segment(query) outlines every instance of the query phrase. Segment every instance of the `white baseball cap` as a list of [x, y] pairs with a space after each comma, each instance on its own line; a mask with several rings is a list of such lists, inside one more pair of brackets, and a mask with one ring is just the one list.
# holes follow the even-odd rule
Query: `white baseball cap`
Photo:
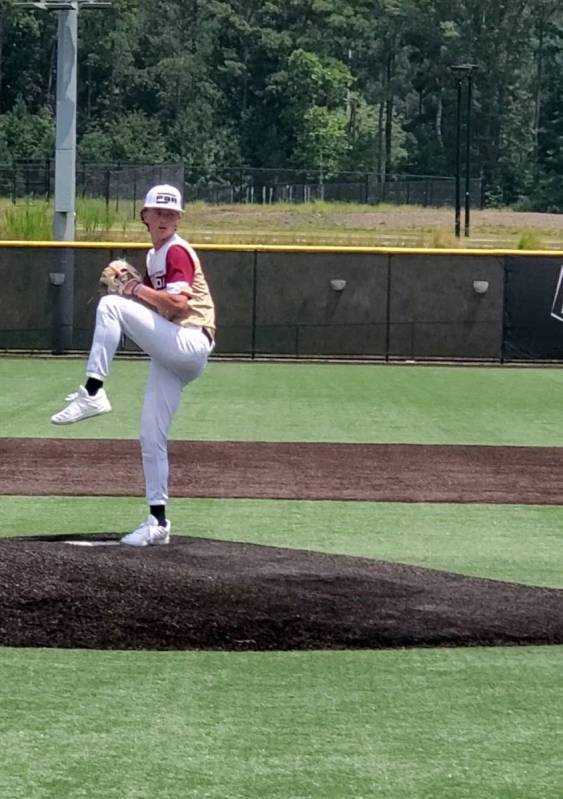
[[152, 187], [148, 192], [145, 197], [143, 208], [161, 208], [175, 211], [183, 213], [181, 193], [173, 186], [165, 184]]

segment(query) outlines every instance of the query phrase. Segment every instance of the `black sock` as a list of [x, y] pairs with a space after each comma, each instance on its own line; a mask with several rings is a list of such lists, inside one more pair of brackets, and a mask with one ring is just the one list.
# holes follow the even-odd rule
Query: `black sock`
[[150, 513], [155, 517], [160, 526], [165, 526], [166, 522], [166, 505], [150, 505]]
[[98, 390], [103, 386], [103, 381], [89, 376], [84, 386], [89, 396], [93, 396], [97, 394]]

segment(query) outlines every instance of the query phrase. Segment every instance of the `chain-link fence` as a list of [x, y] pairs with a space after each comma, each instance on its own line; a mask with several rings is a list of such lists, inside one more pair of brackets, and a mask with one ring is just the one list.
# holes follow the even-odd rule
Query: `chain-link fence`
[[[291, 170], [249, 169], [223, 169], [214, 176], [196, 180], [186, 172], [186, 184], [187, 196], [212, 203], [224, 204], [241, 202], [267, 204], [279, 202], [298, 203], [323, 200], [369, 204], [387, 203], [396, 204], [413, 204], [425, 206], [455, 206], [456, 178], [451, 177], [408, 175], [389, 175], [385, 178], [370, 172], [345, 172], [327, 177], [320, 172]], [[470, 180], [471, 203], [478, 208], [482, 206], [482, 192], [481, 179], [477, 178]]]
[[[76, 197], [81, 198], [94, 198], [101, 199], [118, 210], [121, 201], [133, 202], [133, 217], [148, 188], [159, 183], [171, 183], [180, 187], [184, 186], [184, 165], [180, 163], [146, 164], [118, 163], [100, 163], [78, 162], [76, 169]], [[12, 165], [0, 165], [0, 196], [11, 198], [12, 202], [28, 198], [38, 198], [49, 199], [54, 195], [55, 179], [55, 163], [53, 159], [43, 161], [17, 162]]]
[[[318, 171], [234, 168], [224, 168], [202, 178], [197, 172], [187, 169], [183, 163], [144, 164], [124, 163], [98, 163], [78, 162], [76, 172], [76, 197], [102, 199], [118, 211], [121, 200], [132, 203], [135, 217], [140, 202], [149, 187], [157, 183], [171, 183], [183, 188], [186, 199], [203, 201], [215, 204], [246, 203], [267, 204], [280, 202], [299, 203], [324, 200], [368, 204], [384, 203], [429, 206], [454, 206], [456, 198], [456, 177], [426, 176], [403, 174], [383, 177], [371, 172], [345, 172], [328, 176]], [[0, 196], [11, 198], [12, 202], [32, 197], [49, 199], [55, 191], [54, 159], [44, 161], [18, 162], [11, 165], [0, 165]], [[482, 190], [481, 179], [475, 178], [470, 181], [471, 204], [475, 207], [482, 207]]]

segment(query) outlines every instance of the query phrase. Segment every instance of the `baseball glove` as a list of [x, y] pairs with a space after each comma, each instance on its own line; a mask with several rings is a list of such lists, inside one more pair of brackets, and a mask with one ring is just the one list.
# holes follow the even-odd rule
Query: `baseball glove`
[[100, 276], [100, 285], [106, 289], [107, 293], [123, 295], [125, 286], [132, 283], [126, 293], [130, 294], [132, 287], [142, 282], [142, 277], [135, 267], [123, 260], [114, 260], [107, 265], [103, 270]]

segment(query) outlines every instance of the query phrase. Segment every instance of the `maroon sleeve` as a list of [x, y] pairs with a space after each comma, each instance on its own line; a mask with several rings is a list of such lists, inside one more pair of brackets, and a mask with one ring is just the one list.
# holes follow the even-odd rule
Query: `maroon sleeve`
[[193, 283], [195, 268], [191, 257], [187, 251], [181, 245], [175, 245], [170, 247], [166, 255], [166, 284], [184, 282], [191, 286]]

